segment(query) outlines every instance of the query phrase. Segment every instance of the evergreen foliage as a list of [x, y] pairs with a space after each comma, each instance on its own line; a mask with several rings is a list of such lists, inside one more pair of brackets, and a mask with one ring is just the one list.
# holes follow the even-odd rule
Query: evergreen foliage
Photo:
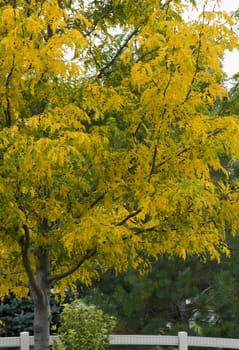
[[103, 275], [101, 281], [95, 283], [92, 287], [85, 289], [79, 285], [79, 294], [86, 303], [94, 303], [106, 312], [117, 316], [117, 322], [116, 333], [127, 334], [170, 334], [174, 335], [179, 331], [186, 331], [189, 335], [234, 338], [238, 338], [239, 326], [239, 297], [238, 292], [239, 288], [238, 269], [238, 237], [228, 239], [231, 252], [230, 258], [222, 257], [220, 264], [213, 261], [202, 261], [196, 257], [192, 257], [184, 261], [175, 257], [160, 257], [150, 270], [141, 277], [133, 270], [127, 272], [116, 277], [113, 272]]

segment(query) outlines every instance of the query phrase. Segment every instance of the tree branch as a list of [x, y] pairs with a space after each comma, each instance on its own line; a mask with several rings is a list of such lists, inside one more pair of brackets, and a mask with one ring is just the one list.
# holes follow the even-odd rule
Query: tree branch
[[134, 233], [128, 236], [126, 236], [122, 237], [122, 240], [125, 241], [131, 238], [136, 235], [137, 236], [144, 233], [148, 232], [152, 232], [157, 230], [159, 226], [160, 225], [156, 225], [151, 227], [139, 229], [135, 231], [134, 232]]
[[97, 197], [90, 205], [91, 210], [95, 205], [103, 199], [106, 193], [101, 194], [99, 197]]
[[168, 11], [170, 3], [174, 0], [167, 0], [169, 1], [165, 1], [165, 2], [162, 7], [162, 8], [167, 10]]
[[162, 160], [158, 165], [157, 163], [157, 168], [159, 168], [169, 161], [174, 157], [178, 157], [184, 153], [190, 150], [191, 148], [192, 150], [192, 147], [189, 147], [185, 148], [180, 151], [173, 156], [171, 156]]
[[97, 76], [99, 79], [104, 75], [105, 71], [106, 70], [112, 66], [116, 60], [120, 55], [122, 52], [126, 47], [133, 36], [136, 35], [139, 29], [137, 27], [128, 37], [123, 44], [119, 48], [116, 52], [115, 54], [109, 62], [103, 67], [102, 67]]
[[121, 226], [127, 222], [128, 220], [132, 218], [138, 214], [142, 211], [142, 208], [139, 208], [139, 209], [128, 215], [122, 220], [118, 223], [117, 222], [116, 226]]
[[174, 73], [170, 72], [170, 75], [167, 83], [163, 92], [163, 96], [165, 97], [168, 89], [172, 80], [173, 76], [173, 74]]
[[138, 235], [139, 235], [143, 233], [155, 231], [157, 228], [158, 230], [159, 225], [156, 225], [151, 227], [145, 228], [143, 228], [138, 230], [133, 234]]
[[[202, 42], [203, 33], [202, 30], [199, 34], [198, 48], [198, 52], [197, 52], [195, 68], [194, 74], [191, 81], [190, 86], [186, 95], [183, 102], [181, 103], [183, 104], [188, 100], [191, 94], [193, 85], [195, 82], [197, 74], [199, 70], [199, 61], [201, 52]], [[204, 3], [203, 10], [203, 25], [204, 27], [205, 9], [206, 3], [205, 5]]]
[[157, 146], [155, 145], [153, 156], [151, 169], [150, 172], [148, 180], [149, 183], [154, 172], [156, 162], [157, 152]]
[[92, 249], [87, 251], [85, 255], [81, 258], [75, 266], [64, 272], [59, 274], [53, 275], [48, 277], [47, 280], [48, 283], [52, 283], [60, 280], [72, 274], [76, 271], [82, 266], [84, 262], [88, 260], [92, 257], [97, 253], [97, 249], [95, 248]]
[[[156, 168], [159, 168], [172, 159], [174, 158], [172, 157], [176, 157], [176, 158], [180, 156], [188, 151], [192, 150], [193, 148], [197, 147], [203, 143], [201, 140], [198, 144], [190, 146], [191, 147], [186, 147], [184, 148], [174, 155], [171, 156], [164, 159], [158, 164], [157, 164]], [[208, 132], [207, 138], [210, 138], [215, 136], [219, 134], [225, 130], [225, 128], [216, 128], [216, 129], [210, 132]]]
[[29, 259], [28, 252], [30, 245], [30, 236], [28, 227], [24, 223], [23, 227], [24, 231], [24, 236], [21, 237], [18, 241], [19, 244], [21, 248], [23, 265], [27, 274], [29, 279], [30, 285], [35, 294], [40, 298], [42, 298], [42, 294], [34, 276]]
[[6, 117], [6, 125], [9, 129], [12, 125], [12, 121], [10, 108], [11, 108], [10, 104], [10, 100], [8, 94], [10, 81], [12, 77], [14, 71], [15, 65], [15, 54], [13, 54], [12, 59], [12, 63], [11, 68], [6, 78], [5, 87], [7, 91], [7, 100]]

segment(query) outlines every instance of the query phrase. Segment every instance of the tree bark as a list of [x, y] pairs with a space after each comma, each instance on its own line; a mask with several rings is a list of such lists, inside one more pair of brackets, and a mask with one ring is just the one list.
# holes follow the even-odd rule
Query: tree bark
[[49, 299], [50, 298], [46, 297], [46, 301], [43, 303], [38, 301], [38, 299], [34, 300], [34, 350], [49, 350], [50, 348], [49, 343], [50, 345], [50, 316]]
[[34, 254], [37, 260], [36, 272], [34, 274], [30, 261], [29, 257], [30, 239], [29, 228], [25, 224], [23, 227], [25, 234], [19, 239], [19, 243], [22, 251], [23, 264], [27, 273], [29, 279], [29, 283], [31, 294], [33, 299], [34, 307], [34, 350], [50, 350], [50, 326], [51, 314], [49, 302], [50, 295], [50, 291], [52, 282], [48, 280], [50, 273], [50, 253], [45, 248], [39, 247], [34, 250]]
[[50, 284], [47, 279], [50, 273], [50, 258], [49, 253], [41, 249], [39, 249], [36, 254], [38, 258], [38, 265], [36, 273], [36, 278], [37, 290], [32, 287], [32, 292], [34, 304], [34, 350], [50, 350], [50, 327], [51, 313], [49, 301], [50, 295]]

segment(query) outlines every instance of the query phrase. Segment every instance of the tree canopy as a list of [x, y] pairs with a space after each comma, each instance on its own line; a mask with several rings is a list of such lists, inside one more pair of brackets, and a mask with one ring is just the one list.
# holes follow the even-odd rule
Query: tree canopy
[[[225, 49], [232, 49], [239, 44], [232, 29], [233, 21], [225, 13], [207, 11], [206, 4], [197, 20], [186, 22], [183, 18], [184, 11], [195, 2], [141, 0], [136, 3], [129, 0], [98, 1], [16, 1], [0, 1], [0, 56], [1, 64], [0, 87], [1, 98], [0, 109], [0, 227], [1, 257], [0, 294], [4, 295], [11, 291], [22, 297], [30, 288], [38, 312], [45, 310], [50, 289], [57, 281], [57, 291], [73, 285], [76, 278], [87, 284], [101, 272], [113, 267], [119, 273], [130, 265], [143, 271], [159, 255], [166, 253], [184, 258], [193, 254], [206, 254], [218, 260], [221, 252], [228, 252], [225, 241], [225, 230], [236, 233], [239, 219], [238, 191], [230, 185], [230, 167], [239, 157], [239, 126], [237, 117], [216, 115], [212, 110], [215, 102], [226, 97], [227, 93], [223, 86], [222, 58]], [[37, 316], [36, 334], [49, 316]]]

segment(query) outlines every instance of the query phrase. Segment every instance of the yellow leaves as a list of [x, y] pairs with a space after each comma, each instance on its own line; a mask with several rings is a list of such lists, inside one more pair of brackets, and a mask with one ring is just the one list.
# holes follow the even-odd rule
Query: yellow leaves
[[141, 36], [137, 39], [146, 57], [151, 54], [152, 58], [148, 60], [139, 60], [131, 66], [131, 82], [138, 91], [143, 90], [141, 99], [146, 111], [147, 115], [166, 112], [170, 115], [182, 107], [183, 112], [187, 109], [189, 113], [193, 114], [206, 103], [212, 105], [216, 98], [222, 98], [225, 94], [225, 89], [218, 82], [223, 76], [221, 68], [221, 59], [225, 48], [226, 42], [220, 42], [214, 38], [220, 35], [222, 29], [214, 23], [205, 25], [198, 23], [186, 23], [179, 19], [169, 21], [165, 21], [165, 24], [159, 23], [159, 30], [162, 34], [158, 37], [154, 30], [145, 26]]
[[[22, 30], [26, 30], [31, 36], [32, 39], [37, 39], [39, 35], [44, 29], [44, 22], [37, 17], [32, 16], [24, 19], [23, 18], [22, 25]], [[29, 43], [30, 45], [30, 42]]]
[[[28, 11], [23, 2], [15, 12], [10, 6], [1, 8], [0, 39], [2, 64], [0, 81], [1, 115], [11, 114], [12, 128], [6, 129], [3, 122], [0, 143], [0, 218], [5, 231], [1, 236], [1, 246], [7, 249], [1, 254], [8, 257], [19, 251], [16, 239], [23, 233], [22, 225], [28, 223], [32, 247], [41, 246], [50, 250], [54, 269], [59, 272], [76, 265], [91, 249], [96, 249], [96, 255], [84, 263], [66, 283], [71, 284], [76, 276], [88, 284], [100, 267], [104, 270], [113, 267], [118, 271], [126, 269], [130, 260], [134, 268], [143, 270], [148, 267], [147, 258], [156, 259], [159, 254], [175, 254], [184, 259], [189, 255], [209, 253], [212, 258], [219, 258], [218, 251], [228, 251], [222, 244], [225, 229], [229, 224], [235, 233], [239, 223], [238, 189], [228, 185], [228, 171], [221, 165], [221, 156], [225, 154], [236, 160], [239, 156], [239, 128], [237, 117], [225, 118], [212, 116], [211, 106], [226, 93], [219, 82], [222, 76], [221, 57], [233, 36], [210, 15], [210, 23], [185, 23], [178, 12], [183, 9], [177, 1], [170, 1], [166, 7], [152, 0], [139, 1], [142, 7], [129, 0], [122, 4], [129, 14], [128, 18], [117, 17], [118, 6], [113, 17], [94, 27], [87, 18], [95, 18], [84, 9], [65, 9], [55, 0], [43, 2], [41, 9], [38, 3]], [[117, 35], [106, 26], [108, 22], [123, 29], [125, 34]], [[214, 173], [223, 175], [222, 184], [212, 177]], [[9, 234], [15, 239], [15, 248], [7, 240]], [[132, 34], [132, 28], [138, 28], [127, 41], [127, 31]], [[32, 257], [33, 271], [36, 258]], [[100, 78], [98, 72], [104, 72]]]
[[63, 11], [55, 0], [51, 0], [53, 1], [44, 1], [43, 5], [42, 6], [42, 12], [45, 20], [50, 26], [53, 33], [55, 33], [57, 29], [61, 29], [65, 27], [66, 25], [64, 18], [65, 16]]
[[66, 209], [64, 204], [61, 202], [59, 202], [53, 198], [51, 198], [44, 200], [46, 199], [36, 201], [35, 208], [36, 212], [38, 213], [39, 217], [47, 219], [49, 223], [53, 222], [53, 223], [60, 219], [61, 219], [61, 217], [64, 213]]
[[[71, 39], [71, 40], [73, 44], [76, 48], [81, 48], [87, 45], [87, 42], [83, 35], [77, 30], [75, 29], [70, 29], [66, 32], [65, 43], [67, 43], [67, 40]], [[69, 41], [69, 46], [72, 47], [72, 43], [71, 45]]]
[[104, 196], [104, 206], [106, 210], [110, 212], [111, 211], [112, 211], [113, 206], [113, 202], [112, 197], [109, 193], [106, 193]]
[[96, 120], [102, 118], [104, 112], [110, 112], [119, 111], [124, 108], [127, 101], [121, 91], [123, 89], [119, 88], [117, 92], [117, 90], [112, 88], [113, 87], [108, 88], [98, 85], [94, 85], [90, 83], [86, 88], [84, 92], [84, 106], [88, 109], [94, 111], [94, 119]]
[[116, 94], [111, 96], [107, 100], [105, 106], [105, 110], [108, 110], [119, 111], [123, 105], [124, 101], [123, 97], [119, 95]]
[[[65, 57], [69, 54], [68, 52], [74, 51], [77, 49], [79, 50], [85, 46], [85, 40], [81, 33], [79, 33], [79, 31], [73, 29], [69, 29], [64, 33], [60, 35], [55, 35], [50, 38], [45, 46], [44, 51], [45, 55], [49, 58], [48, 59], [53, 59], [51, 68], [54, 69], [54, 65], [53, 62], [58, 60], [65, 61], [65, 65], [67, 63], [67, 59]], [[80, 70], [80, 65], [78, 65], [78, 69]], [[61, 73], [63, 72], [58, 72]]]
[[[80, 31], [73, 28], [68, 28], [67, 24], [68, 16], [67, 11], [62, 9], [59, 5], [57, 1], [44, 1], [41, 7], [39, 2], [30, 5], [33, 7], [29, 10], [27, 4], [17, 5], [15, 9], [11, 6], [2, 6], [1, 11], [0, 34], [1, 78], [1, 85], [0, 92], [3, 93], [2, 89], [8, 89], [7, 93], [10, 97], [14, 96], [14, 102], [11, 101], [11, 109], [15, 108], [17, 117], [25, 110], [23, 92], [27, 94], [31, 93], [33, 96], [37, 92], [39, 95], [39, 85], [45, 85], [45, 95], [47, 95], [47, 89], [50, 89], [50, 82], [53, 75], [55, 80], [61, 77], [68, 78], [72, 74], [77, 75], [82, 74], [82, 66], [77, 63], [67, 59], [69, 52], [78, 50], [77, 58], [81, 52], [82, 47], [86, 47], [86, 40]], [[57, 94], [55, 90], [48, 91], [52, 97]], [[7, 106], [3, 106], [5, 114]]]
[[34, 116], [28, 120], [28, 125], [32, 128], [39, 131], [39, 130], [46, 131], [51, 135], [54, 135], [58, 133], [63, 136], [63, 131], [70, 130], [68, 131], [85, 130], [84, 124], [85, 122], [90, 123], [89, 117], [85, 111], [78, 107], [72, 104], [68, 104], [67, 106], [60, 108], [55, 108], [47, 113], [41, 116]]
[[17, 9], [15, 9], [11, 6], [7, 6], [3, 8], [0, 13], [1, 15], [1, 22], [0, 24], [2, 28], [1, 29], [2, 31], [4, 27], [5, 30], [10, 30], [15, 28], [16, 20], [19, 19], [20, 11]]
[[137, 62], [139, 63], [134, 64], [132, 68], [131, 69], [131, 80], [134, 86], [136, 86], [139, 91], [140, 89], [142, 84], [144, 84], [144, 80], [148, 77], [142, 74], [141, 69], [142, 65], [141, 62]]

